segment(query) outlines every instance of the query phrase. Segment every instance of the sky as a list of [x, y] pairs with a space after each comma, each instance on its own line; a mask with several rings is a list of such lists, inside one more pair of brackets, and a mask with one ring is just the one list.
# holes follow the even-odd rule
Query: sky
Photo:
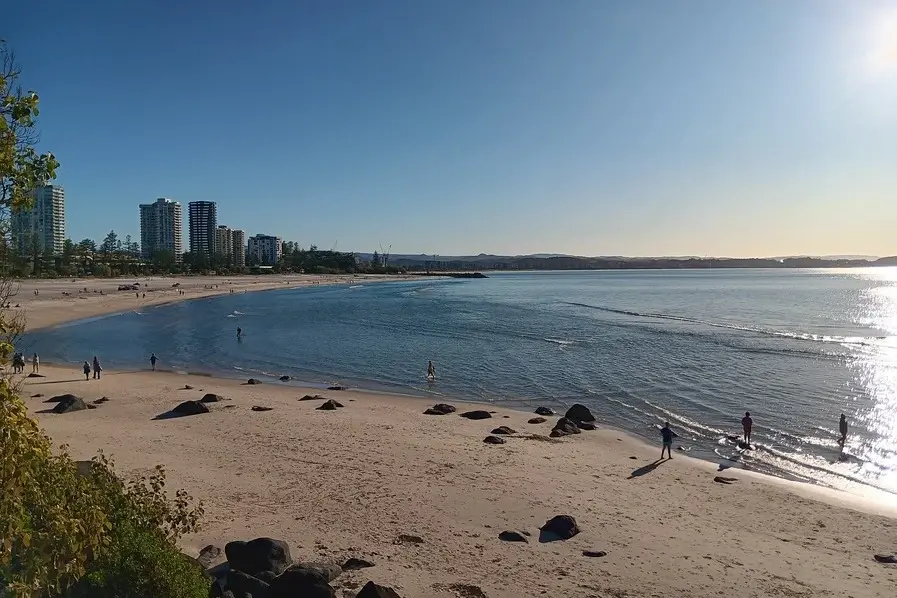
[[101, 239], [110, 229], [139, 238], [139, 205], [165, 196], [185, 204], [197, 200], [218, 201], [219, 223], [321, 247], [368, 252], [392, 246], [392, 253], [466, 254], [687, 255], [739, 256], [897, 254], [897, 0], [625, 0], [356, 0], [121, 2], [49, 0], [6, 6], [0, 33], [23, 65], [23, 85], [41, 94], [41, 151], [52, 151], [61, 162], [57, 183], [66, 187], [68, 237]]

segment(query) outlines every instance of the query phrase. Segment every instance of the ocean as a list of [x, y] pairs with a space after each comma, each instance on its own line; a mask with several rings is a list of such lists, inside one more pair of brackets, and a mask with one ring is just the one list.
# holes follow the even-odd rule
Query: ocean
[[[841, 270], [684, 270], [497, 273], [476, 281], [447, 279], [341, 285], [220, 296], [83, 321], [28, 334], [19, 346], [28, 354], [36, 350], [44, 360], [77, 365], [97, 354], [106, 369], [149, 368], [149, 355], [155, 351], [161, 368], [245, 378], [292, 376], [294, 385], [319, 386], [340, 383], [361, 388], [433, 397], [433, 401], [468, 400], [532, 409], [541, 404], [560, 410], [578, 401], [588, 406], [605, 423], [659, 444], [658, 425], [668, 420], [678, 435], [682, 453], [719, 463], [865, 494], [897, 493], [897, 267]], [[740, 419], [747, 410], [754, 419], [753, 450], [741, 450], [731, 436], [741, 434]], [[846, 413], [851, 429], [843, 454], [837, 444], [839, 414]], [[438, 377], [433, 384], [426, 380], [427, 360], [434, 360]]]

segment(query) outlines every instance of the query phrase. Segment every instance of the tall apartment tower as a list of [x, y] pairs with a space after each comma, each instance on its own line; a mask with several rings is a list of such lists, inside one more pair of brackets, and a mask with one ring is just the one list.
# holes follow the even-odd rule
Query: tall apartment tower
[[243, 230], [235, 229], [231, 229], [231, 235], [232, 239], [231, 243], [233, 254], [234, 265], [238, 267], [242, 267], [246, 265], [246, 254], [247, 244], [245, 232]]
[[256, 264], [266, 266], [274, 266], [279, 262], [282, 256], [282, 239], [279, 237], [261, 234], [258, 234], [248, 239], [248, 254]]
[[208, 256], [214, 252], [215, 248], [217, 224], [217, 206], [216, 202], [200, 201], [188, 203], [189, 221], [189, 240], [191, 253], [196, 254], [203, 253]]
[[31, 254], [37, 246], [42, 253], [55, 255], [61, 253], [66, 236], [65, 229], [65, 205], [64, 190], [61, 186], [48, 185], [39, 187], [31, 192], [35, 203], [31, 209], [14, 212], [12, 216], [11, 229], [13, 244], [21, 255]]
[[163, 251], [172, 253], [176, 261], [182, 261], [183, 250], [182, 235], [182, 211], [180, 203], [164, 198], [159, 198], [153, 204], [140, 204], [141, 248], [141, 254], [144, 259], [151, 259], [156, 252]]

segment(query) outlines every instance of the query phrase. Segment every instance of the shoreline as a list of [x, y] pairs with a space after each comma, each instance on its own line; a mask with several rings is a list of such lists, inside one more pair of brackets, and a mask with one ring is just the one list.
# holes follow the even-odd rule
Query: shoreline
[[[607, 427], [560, 439], [546, 438], [555, 420], [529, 425], [531, 413], [485, 404], [492, 418], [475, 422], [456, 415], [434, 416], [421, 413], [435, 401], [357, 391], [318, 391], [321, 400], [299, 401], [307, 389], [277, 384], [246, 385], [237, 380], [150, 371], [105, 372], [101, 380], [86, 382], [70, 368], [41, 367], [45, 378], [26, 379], [22, 387], [26, 404], [56, 443], [66, 442], [74, 459], [88, 459], [101, 450], [113, 457], [121, 474], [140, 474], [160, 463], [167, 469], [169, 489], [184, 488], [207, 506], [203, 529], [181, 543], [193, 555], [204, 545], [262, 536], [285, 539], [300, 558], [334, 562], [352, 555], [373, 561], [377, 567], [339, 578], [349, 585], [369, 579], [395, 587], [403, 598], [458, 598], [457, 585], [478, 585], [488, 598], [647, 596], [676, 594], [708, 598], [724, 590], [729, 596], [818, 595], [890, 596], [897, 579], [897, 568], [875, 564], [871, 554], [894, 549], [895, 506], [875, 505], [836, 491], [737, 471], [718, 472], [714, 464], [676, 454], [672, 460], [657, 462], [659, 448]], [[538, 527], [555, 514], [572, 514], [583, 532], [566, 542], [537, 543]], [[47, 397], [70, 392], [90, 401], [109, 398], [95, 409], [60, 415], [47, 413]], [[207, 414], [173, 419], [158, 418], [181, 401], [198, 399], [207, 392], [224, 396]], [[497, 447], [482, 442], [491, 429], [504, 424], [517, 431]], [[535, 533], [529, 543], [509, 544], [497, 539], [500, 531], [516, 529]], [[332, 411], [317, 410], [325, 398], [336, 399], [346, 407]], [[409, 546], [396, 539], [403, 534], [420, 536], [424, 544]], [[584, 558], [586, 550], [607, 551], [605, 558]], [[717, 475], [737, 480], [729, 484], [714, 482]], [[271, 411], [254, 412], [251, 406], [264, 406]]]

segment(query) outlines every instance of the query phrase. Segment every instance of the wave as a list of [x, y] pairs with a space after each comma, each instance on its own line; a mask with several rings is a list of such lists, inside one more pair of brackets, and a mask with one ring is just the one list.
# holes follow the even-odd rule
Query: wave
[[654, 313], [646, 313], [619, 309], [576, 302], [567, 302], [569, 305], [640, 318], [659, 319], [704, 325], [712, 327], [793, 339], [816, 342], [866, 345], [876, 341], [887, 340], [888, 336], [845, 336], [823, 335], [770, 329], [756, 326], [724, 323], [668, 314]]
[[576, 344], [576, 341], [572, 340], [557, 339], [551, 338], [544, 338], [543, 340], [547, 342], [553, 343], [562, 346], [560, 347], [569, 346]]

